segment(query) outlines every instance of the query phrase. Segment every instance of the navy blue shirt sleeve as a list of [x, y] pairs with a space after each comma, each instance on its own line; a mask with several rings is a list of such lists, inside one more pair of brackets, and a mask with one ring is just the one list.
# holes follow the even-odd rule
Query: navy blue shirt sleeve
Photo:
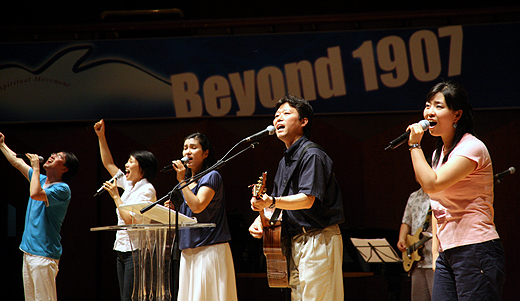
[[191, 191], [196, 195], [201, 187], [209, 187], [215, 191], [215, 195], [206, 208], [201, 213], [194, 213], [184, 201], [181, 206], [179, 212], [191, 217], [195, 217], [199, 223], [214, 223], [215, 227], [189, 229], [185, 230], [181, 230], [180, 237], [180, 248], [183, 249], [200, 247], [229, 241], [231, 238], [227, 220], [225, 204], [225, 195], [223, 181], [221, 175], [216, 171], [212, 171], [201, 178], [197, 184]]

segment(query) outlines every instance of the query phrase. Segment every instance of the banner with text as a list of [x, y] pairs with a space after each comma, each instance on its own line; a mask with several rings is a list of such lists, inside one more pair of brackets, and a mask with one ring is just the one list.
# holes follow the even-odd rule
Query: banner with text
[[0, 43], [0, 122], [63, 120], [84, 120], [104, 118], [144, 118], [220, 116], [245, 116], [273, 114], [276, 101], [286, 93], [298, 95], [310, 101], [317, 113], [388, 112], [421, 110], [425, 102], [425, 95], [430, 87], [442, 80], [456, 80], [466, 87], [474, 108], [500, 108], [520, 107], [520, 94], [515, 87], [520, 81], [520, 57], [517, 52], [520, 47], [520, 24], [509, 24], [359, 31], [330, 32], [151, 39], [24, 43]]

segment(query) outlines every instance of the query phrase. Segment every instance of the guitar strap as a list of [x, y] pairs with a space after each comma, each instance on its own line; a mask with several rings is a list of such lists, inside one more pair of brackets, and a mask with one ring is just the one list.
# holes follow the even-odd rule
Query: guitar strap
[[[323, 150], [323, 148], [317, 144], [312, 142], [305, 145], [296, 164], [296, 165], [291, 174], [288, 178], [286, 185], [283, 190], [281, 196], [285, 196], [288, 193], [289, 183], [294, 174], [294, 173], [298, 168], [298, 166], [304, 155], [307, 150], [308, 149], [312, 147], [313, 148], [318, 148], [322, 150]], [[271, 226], [275, 225], [276, 221], [277, 221], [282, 210], [276, 207], [269, 221], [269, 223]]]
[[429, 227], [431, 220], [432, 215], [432, 211], [431, 206], [430, 206], [426, 216], [425, 219], [424, 224], [423, 222], [423, 227], [422, 229], [426, 232]]

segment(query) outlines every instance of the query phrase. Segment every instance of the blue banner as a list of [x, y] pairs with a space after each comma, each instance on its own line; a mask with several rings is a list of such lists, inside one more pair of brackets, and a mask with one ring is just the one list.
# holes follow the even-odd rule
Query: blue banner
[[426, 91], [440, 80], [455, 80], [465, 85], [475, 108], [519, 107], [520, 101], [516, 86], [520, 81], [520, 74], [517, 69], [520, 64], [520, 24], [509, 24], [359, 31], [227, 36], [124, 40], [22, 43], [0, 43], [0, 122], [97, 119], [102, 118], [143, 118], [220, 116], [247, 116], [273, 114], [275, 102], [287, 92], [301, 96], [310, 101], [317, 113], [384, 112], [421, 110], [424, 105]]

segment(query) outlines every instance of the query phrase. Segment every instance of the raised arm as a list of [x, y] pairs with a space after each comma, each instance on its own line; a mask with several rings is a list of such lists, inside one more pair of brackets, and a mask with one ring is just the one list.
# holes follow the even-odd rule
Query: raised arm
[[5, 143], [5, 137], [3, 133], [0, 133], [0, 149], [10, 164], [21, 172], [24, 177], [29, 180], [28, 175], [28, 174], [30, 167], [29, 165], [25, 163], [23, 159], [19, 158], [16, 157], [16, 153], [11, 150]]
[[27, 154], [28, 158], [30, 159], [33, 170], [32, 176], [30, 180], [30, 196], [33, 200], [42, 201], [48, 205], [48, 200], [47, 195], [45, 191], [41, 186], [40, 181], [40, 167], [39, 156], [35, 154]]
[[118, 172], [119, 168], [115, 164], [112, 156], [108, 146], [105, 134], [105, 127], [104, 120], [99, 120], [94, 126], [95, 131], [98, 137], [99, 142], [100, 152], [101, 158], [104, 166], [112, 177]]

